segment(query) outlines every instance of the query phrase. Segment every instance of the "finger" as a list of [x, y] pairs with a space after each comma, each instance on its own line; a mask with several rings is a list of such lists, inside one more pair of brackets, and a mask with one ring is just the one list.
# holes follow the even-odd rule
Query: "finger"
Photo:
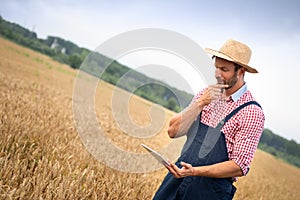
[[[186, 168], [183, 166], [182, 168], [178, 168], [175, 164], [175, 168], [174, 169], [179, 177], [182, 178], [187, 176], [186, 172], [187, 172]], [[185, 165], [186, 164], [182, 162], [179, 164], [183, 165], [181, 164]]]
[[173, 162], [171, 165], [171, 166], [174, 171], [178, 172], [180, 170], [177, 166], [177, 164], [176, 166]]
[[176, 168], [175, 168], [173, 163], [172, 163], [168, 166], [165, 167], [169, 170], [169, 172], [175, 176], [176, 178], [180, 177], [176, 170]]
[[221, 88], [219, 89], [227, 87], [229, 85], [225, 84], [216, 84], [211, 87], [216, 88]]
[[173, 164], [172, 165], [172, 169], [173, 169], [175, 173], [177, 178], [181, 178], [185, 176], [184, 175], [182, 169], [178, 168], [177, 165]]
[[225, 84], [216, 84], [215, 87], [218, 88], [222, 89], [225, 88], [229, 87], [229, 85]]
[[171, 172], [175, 171], [174, 170], [172, 166], [172, 163], [168, 164], [170, 165], [165, 165], [166, 168]]
[[180, 164], [185, 168], [186, 174], [184, 175], [189, 176], [194, 176], [194, 168], [191, 164], [183, 162]]
[[219, 92], [213, 91], [215, 92], [212, 92], [210, 96], [211, 96], [211, 100], [215, 100], [219, 98], [221, 94], [220, 90]]
[[193, 174], [193, 168], [191, 164], [187, 163], [183, 163], [185, 162], [182, 163], [180, 164], [184, 167], [181, 169], [182, 173], [184, 173], [185, 176], [189, 176]]
[[222, 93], [224, 90], [224, 88], [220, 87], [222, 88], [218, 87], [216, 87], [211, 90], [214, 94], [215, 93], [219, 94]]
[[218, 86], [214, 87], [211, 87], [209, 90], [209, 92], [210, 94], [215, 93], [220, 93], [221, 92], [223, 88], [221, 87], [216, 87]]
[[189, 169], [193, 166], [191, 164], [183, 162], [180, 163], [184, 168]]
[[168, 166], [166, 166], [166, 167], [170, 173], [176, 177], [177, 174], [176, 173], [170, 165]]

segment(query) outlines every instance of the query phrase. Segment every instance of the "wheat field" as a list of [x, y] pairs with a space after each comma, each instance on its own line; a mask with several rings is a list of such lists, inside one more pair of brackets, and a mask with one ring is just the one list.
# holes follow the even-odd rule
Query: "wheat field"
[[[86, 149], [77, 133], [72, 110], [72, 97], [74, 82], [77, 72], [68, 66], [56, 62], [48, 57], [0, 38], [0, 132], [1, 136], [0, 145], [0, 199], [130, 199], [134, 200], [141, 199], [150, 199], [162, 180], [167, 171], [163, 168], [152, 172], [144, 173], [133, 173], [123, 172], [109, 167], [93, 157]], [[300, 199], [300, 170], [281, 161], [264, 152], [257, 150], [249, 175], [239, 179], [235, 184], [238, 189], [234, 199], [252, 199], [265, 200], [288, 199], [293, 200]], [[143, 151], [138, 144], [143, 143], [160, 146], [171, 141], [166, 134], [166, 124], [172, 113], [168, 111], [164, 126], [160, 133], [151, 139], [135, 139], [129, 136], [124, 136], [114, 122], [110, 110], [110, 100], [112, 91], [117, 89], [107, 83], [101, 83], [96, 92], [96, 109], [100, 124], [104, 131], [114, 144], [125, 150], [139, 153]], [[137, 97], [133, 97], [129, 110], [133, 120], [138, 124], [144, 125], [151, 121], [148, 114], [150, 103]]]

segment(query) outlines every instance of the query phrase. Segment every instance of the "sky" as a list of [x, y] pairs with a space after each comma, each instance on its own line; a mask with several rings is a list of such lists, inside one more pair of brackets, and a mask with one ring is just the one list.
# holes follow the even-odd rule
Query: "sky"
[[[54, 0], [0, 0], [0, 15], [8, 21], [17, 23], [37, 33], [38, 37], [45, 39], [48, 35], [57, 36], [73, 42], [79, 46], [94, 50], [104, 42], [117, 35], [132, 30], [144, 28], [157, 28], [171, 30], [184, 35], [197, 43], [203, 48], [208, 47], [218, 50], [227, 39], [232, 38], [244, 42], [252, 48], [252, 58], [249, 64], [258, 70], [259, 74], [246, 74], [245, 79], [249, 89], [257, 100], [263, 107], [266, 118], [265, 127], [277, 134], [286, 138], [295, 140], [300, 143], [300, 132], [297, 125], [300, 99], [298, 84], [300, 72], [300, 67], [296, 60], [300, 49], [300, 0], [281, 0], [223, 1], [183, 0], [161, 1], [157, 0], [147, 1], [130, 0], [126, 1], [116, 0], [105, 1], [97, 0], [88, 1]], [[133, 67], [154, 63], [172, 66], [177, 58], [161, 53], [148, 51], [143, 53], [137, 52], [119, 60], [126, 65]], [[195, 72], [187, 70], [184, 63], [178, 60], [177, 65], [183, 68], [189, 83], [194, 93], [201, 89], [202, 85], [193, 76]], [[165, 79], [156, 74], [157, 79]]]

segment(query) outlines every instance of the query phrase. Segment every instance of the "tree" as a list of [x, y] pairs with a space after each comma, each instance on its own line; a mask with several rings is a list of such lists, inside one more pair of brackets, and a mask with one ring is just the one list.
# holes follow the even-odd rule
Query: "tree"
[[80, 66], [82, 62], [82, 61], [79, 55], [77, 54], [72, 54], [69, 58], [69, 62], [71, 67], [75, 69], [78, 69]]
[[167, 107], [168, 109], [176, 111], [176, 107], [178, 107], [178, 105], [176, 99], [173, 97], [172, 97], [168, 100], [167, 105]]

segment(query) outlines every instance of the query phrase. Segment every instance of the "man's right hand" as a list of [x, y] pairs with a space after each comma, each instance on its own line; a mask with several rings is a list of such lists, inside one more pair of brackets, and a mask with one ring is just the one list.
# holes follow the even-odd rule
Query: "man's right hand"
[[198, 105], [201, 109], [205, 106], [209, 104], [213, 101], [218, 99], [219, 98], [223, 95], [225, 95], [224, 90], [224, 89], [228, 87], [228, 85], [222, 84], [215, 84], [217, 85], [212, 85], [207, 88], [207, 89], [202, 96], [198, 99], [196, 101]]

